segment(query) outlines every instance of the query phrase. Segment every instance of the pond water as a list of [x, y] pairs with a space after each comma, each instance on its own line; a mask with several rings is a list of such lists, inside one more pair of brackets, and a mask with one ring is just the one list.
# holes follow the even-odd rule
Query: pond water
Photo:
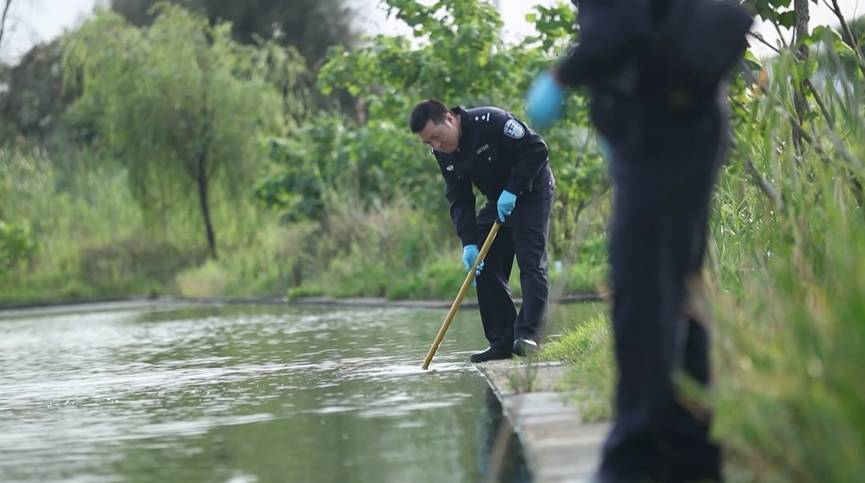
[[[419, 367], [445, 311], [427, 309], [333, 309], [272, 306], [155, 307], [83, 312], [36, 312], [0, 315], [0, 481], [84, 481], [366, 482], [481, 481], [501, 418], [500, 406], [480, 375], [467, 361], [469, 353], [485, 346], [476, 309], [462, 309], [428, 372]], [[511, 444], [502, 481], [531, 481], [516, 439]]]

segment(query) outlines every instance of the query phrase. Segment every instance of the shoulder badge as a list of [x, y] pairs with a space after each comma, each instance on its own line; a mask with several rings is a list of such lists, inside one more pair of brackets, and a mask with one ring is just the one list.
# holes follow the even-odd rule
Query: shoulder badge
[[509, 137], [515, 139], [522, 139], [525, 135], [525, 128], [515, 119], [509, 119], [504, 126], [504, 134]]

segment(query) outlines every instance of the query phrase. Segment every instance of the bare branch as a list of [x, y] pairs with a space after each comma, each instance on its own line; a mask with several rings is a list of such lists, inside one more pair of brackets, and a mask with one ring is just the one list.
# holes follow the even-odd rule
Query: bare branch
[[[784, 210], [784, 204], [782, 196], [775, 190], [771, 184], [759, 171], [753, 163], [752, 159], [740, 149], [737, 149], [744, 161], [747, 170], [751, 175], [752, 179], [772, 203], [778, 211]], [[744, 104], [730, 97], [729, 101], [741, 109], [746, 110]]]
[[771, 44], [758, 32], [752, 32], [748, 32], [748, 34], [773, 51], [779, 55], [782, 51], [775, 46]]
[[834, 128], [834, 120], [831, 114], [828, 110], [826, 106], [818, 92], [813, 84], [809, 78], [804, 81], [806, 87], [809, 89], [823, 116], [827, 122], [830, 128]]
[[12, 4], [12, 0], [6, 0], [5, 5], [3, 9], [2, 17], [0, 17], [0, 44], [2, 44], [2, 40], [4, 32], [5, 32], [5, 28], [8, 12]]
[[788, 49], [790, 45], [786, 40], [783, 35], [783, 33], [780, 28], [777, 22], [773, 20], [770, 20], [770, 22], [773, 26], [775, 29], [779, 39], [784, 49]]
[[771, 201], [777, 211], [784, 211], [784, 204], [783, 199], [780, 194], [776, 192], [769, 181], [758, 171], [750, 157], [746, 156], [743, 156], [747, 169], [750, 173], [760, 189]]

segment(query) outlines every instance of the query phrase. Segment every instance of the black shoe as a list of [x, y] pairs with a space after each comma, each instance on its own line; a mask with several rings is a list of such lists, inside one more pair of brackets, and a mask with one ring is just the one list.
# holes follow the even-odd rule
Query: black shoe
[[472, 354], [470, 357], [471, 362], [476, 363], [484, 362], [492, 360], [509, 359], [513, 356], [509, 349], [500, 347], [493, 347], [491, 346], [483, 351]]
[[512, 353], [515, 355], [520, 356], [528, 356], [533, 355], [537, 353], [539, 349], [538, 343], [530, 339], [525, 339], [519, 338], [514, 341]]

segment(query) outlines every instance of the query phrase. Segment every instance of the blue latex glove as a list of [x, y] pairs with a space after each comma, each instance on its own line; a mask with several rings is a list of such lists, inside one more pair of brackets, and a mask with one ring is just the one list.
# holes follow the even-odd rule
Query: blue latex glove
[[[464, 266], [466, 271], [469, 271], [473, 265], [479, 254], [479, 250], [478, 246], [474, 244], [464, 246], [463, 252], [463, 260]], [[484, 266], [483, 260], [479, 265], [476, 271], [475, 276], [480, 275], [481, 271]], [[475, 282], [473, 281], [472, 285], [475, 286]]]
[[529, 90], [527, 96], [527, 114], [531, 127], [537, 129], [544, 129], [560, 118], [562, 109], [562, 103], [565, 96], [565, 91], [556, 81], [551, 72], [547, 71], [539, 75], [535, 80]]
[[478, 246], [474, 244], [470, 244], [463, 247], [463, 263], [466, 271], [470, 270], [479, 254], [479, 250]]
[[599, 149], [603, 157], [608, 160], [612, 160], [612, 149], [608, 141], [604, 137], [599, 135], [597, 139]]
[[504, 223], [505, 218], [511, 214], [514, 208], [516, 201], [516, 195], [506, 190], [503, 190], [497, 202], [497, 208], [499, 220]]

